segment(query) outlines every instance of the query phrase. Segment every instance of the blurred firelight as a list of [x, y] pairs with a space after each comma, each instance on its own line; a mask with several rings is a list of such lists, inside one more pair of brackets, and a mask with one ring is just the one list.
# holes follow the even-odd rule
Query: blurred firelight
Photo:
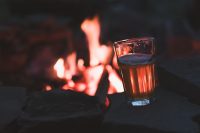
[[108, 94], [119, 93], [123, 92], [124, 90], [122, 81], [120, 77], [114, 69], [109, 65], [107, 65], [106, 68], [109, 74], [108, 81], [109, 79], [110, 85], [110, 86], [108, 90]]
[[108, 64], [112, 57], [112, 48], [111, 46], [101, 45], [100, 40], [100, 23], [99, 18], [100, 17], [96, 16], [92, 19], [85, 19], [81, 25], [81, 28], [82, 30], [85, 34], [87, 38], [89, 51], [90, 55], [90, 66], [95, 66], [99, 64]]
[[92, 19], [85, 19], [81, 25], [81, 28], [82, 30], [85, 34], [87, 38], [89, 51], [90, 53], [90, 66], [94, 66], [99, 64], [100, 62], [100, 60], [98, 58], [97, 52], [98, 53], [96, 48], [98, 48], [100, 44], [99, 40], [100, 34], [100, 29], [99, 18], [97, 16]]
[[87, 85], [87, 90], [86, 88], [85, 93], [91, 96], [94, 96], [97, 90], [99, 82], [102, 76], [104, 70], [104, 66], [102, 65], [97, 65], [99, 66], [91, 67], [87, 68], [86, 71], [82, 72], [84, 73], [85, 80]]
[[[82, 59], [76, 59], [76, 52], [74, 51], [69, 54], [68, 55], [65, 59], [61, 58], [58, 59], [54, 66], [54, 70], [55, 70], [58, 78], [66, 80], [66, 84], [61, 88], [64, 90], [73, 90], [78, 92], [82, 92], [88, 95], [93, 96], [95, 95], [98, 87], [98, 85], [104, 72], [106, 72], [109, 74], [108, 79], [110, 83], [110, 87], [108, 89], [108, 93], [111, 94], [121, 92], [123, 92], [123, 87], [122, 82], [120, 77], [114, 68], [108, 64], [112, 61], [113, 55], [113, 51], [111, 46], [103, 45], [102, 46], [99, 40], [100, 36], [100, 24], [98, 16], [96, 16], [92, 19], [85, 19], [81, 25], [81, 28], [85, 34], [88, 42], [89, 56], [89, 61], [90, 66], [86, 67], [85, 65], [84, 67], [84, 60]], [[82, 76], [79, 80], [74, 81], [73, 82], [72, 77], [77, 74]], [[108, 99], [107, 100], [107, 104], [109, 104]]]
[[54, 66], [54, 70], [56, 71], [58, 79], [59, 78], [64, 78], [65, 71], [64, 60], [65, 59], [59, 58]]

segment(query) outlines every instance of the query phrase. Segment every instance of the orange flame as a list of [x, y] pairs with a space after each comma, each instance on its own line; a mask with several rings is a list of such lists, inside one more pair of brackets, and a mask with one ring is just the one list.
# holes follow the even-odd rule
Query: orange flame
[[109, 61], [111, 60], [112, 51], [112, 47], [110, 46], [101, 45], [99, 40], [100, 38], [100, 24], [98, 16], [96, 16], [92, 19], [85, 19], [81, 25], [81, 28], [85, 34], [87, 38], [88, 42], [88, 46], [90, 54], [90, 66], [95, 66], [101, 63], [101, 64], [105, 64], [110, 62]]
[[75, 69], [77, 69], [76, 60], [76, 54], [77, 53], [73, 52], [66, 57], [65, 68], [65, 77], [68, 81], [69, 80], [73, 77], [72, 76], [76, 74], [77, 70]]
[[57, 76], [58, 77], [62, 79], [71, 80], [72, 76], [76, 74], [77, 70], [75, 69], [77, 69], [76, 60], [76, 54], [77, 53], [73, 52], [66, 57], [66, 61], [65, 62], [63, 58], [59, 58], [55, 64], [54, 67], [55, 72], [56, 70]]
[[81, 28], [84, 32], [86, 35], [88, 42], [88, 46], [90, 54], [90, 65], [93, 66], [98, 65], [100, 63], [98, 59], [98, 56], [96, 54], [97, 49], [100, 45], [99, 39], [100, 35], [100, 29], [99, 18], [97, 16], [92, 19], [85, 19], [83, 23], [81, 24]]
[[64, 78], [65, 71], [64, 60], [65, 59], [59, 58], [54, 66], [54, 70], [56, 71], [57, 75], [57, 77], [62, 78]]
[[78, 59], [77, 65], [77, 69], [82, 72], [86, 69], [84, 65], [84, 60], [82, 59]]
[[104, 67], [103, 65], [101, 65], [97, 66], [88, 68], [85, 72], [84, 70], [84, 76], [86, 80], [87, 87], [86, 91], [85, 89], [86, 94], [93, 96], [94, 96], [97, 90], [99, 82], [100, 82], [101, 77], [103, 73]]
[[109, 74], [109, 75], [108, 79], [110, 83], [110, 86], [108, 90], [108, 94], [119, 93], [124, 91], [123, 84], [121, 79], [115, 70], [109, 65], [108, 64], [106, 68]]
[[[74, 90], [79, 92], [83, 92], [91, 96], [94, 96], [96, 92], [101, 78], [104, 71], [105, 70], [108, 72], [109, 76], [110, 85], [108, 94], [110, 94], [124, 91], [123, 90], [123, 87], [121, 79], [115, 70], [109, 65], [107, 65], [111, 62], [112, 54], [113, 56], [113, 51], [111, 46], [101, 45], [99, 40], [100, 36], [100, 24], [98, 16], [96, 16], [92, 19], [85, 19], [81, 25], [81, 28], [85, 34], [88, 42], [89, 55], [90, 61], [90, 66], [85, 68], [84, 64], [84, 60], [79, 58], [76, 64], [76, 54], [77, 53], [73, 52], [66, 57], [65, 60], [61, 58], [59, 59], [58, 60], [54, 66], [54, 70], [56, 71], [58, 77], [66, 80], [67, 83], [62, 87], [62, 89], [67, 90], [69, 89]], [[80, 80], [75, 82], [72, 80], [72, 76], [76, 74], [78, 73], [83, 76]]]

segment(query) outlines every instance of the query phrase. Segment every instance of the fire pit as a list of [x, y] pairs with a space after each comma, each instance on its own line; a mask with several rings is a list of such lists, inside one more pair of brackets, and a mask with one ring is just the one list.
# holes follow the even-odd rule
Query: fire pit
[[[99, 40], [100, 36], [100, 24], [99, 17], [95, 16], [94, 18], [86, 18], [80, 26], [86, 36], [87, 43], [86, 47], [89, 52], [88, 57], [83, 48], [81, 49], [84, 54], [79, 55], [79, 52], [75, 46], [70, 31], [64, 32], [58, 31], [47, 36], [46, 33], [40, 35], [36, 34], [27, 35], [27, 41], [29, 45], [38, 48], [38, 42], [50, 39], [49, 43], [52, 41], [59, 40], [66, 36], [68, 41], [66, 47], [60, 44], [42, 45], [40, 50], [31, 51], [34, 53], [30, 58], [26, 58], [28, 61], [24, 68], [19, 65], [16, 69], [12, 67], [12, 72], [16, 72], [16, 76], [12, 77], [12, 74], [7, 73], [10, 70], [5, 67], [0, 70], [6, 70], [5, 76], [8, 77], [8, 80], [3, 80], [3, 84], [10, 84], [11, 81], [13, 85], [21, 85], [26, 87], [28, 96], [24, 107], [15, 125], [17, 125], [16, 131], [22, 133], [38, 132], [42, 131], [46, 132], [67, 131], [73, 132], [84, 131], [91, 132], [98, 129], [102, 122], [104, 114], [110, 105], [109, 99], [107, 98], [107, 94], [112, 94], [118, 92], [123, 92], [123, 88], [121, 78], [118, 72], [118, 68], [111, 44], [101, 44]], [[49, 20], [44, 24], [46, 28], [55, 24], [54, 20]], [[59, 52], [59, 54], [51, 53], [54, 49]], [[62, 49], [67, 48], [66, 54]], [[74, 128], [77, 124], [79, 128]], [[55, 127], [52, 125], [59, 125]], [[30, 51], [29, 47], [26, 48]], [[22, 71], [17, 72], [19, 69]], [[13, 80], [9, 79], [13, 78]]]

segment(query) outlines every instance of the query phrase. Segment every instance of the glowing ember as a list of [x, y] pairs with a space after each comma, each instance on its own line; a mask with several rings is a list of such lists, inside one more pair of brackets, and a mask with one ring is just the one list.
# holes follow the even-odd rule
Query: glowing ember
[[108, 97], [106, 97], [105, 104], [106, 107], [109, 107], [110, 103], [110, 99], [109, 101]]
[[51, 91], [52, 89], [53, 88], [49, 85], [46, 85], [45, 87], [45, 91]]
[[[76, 83], [76, 90], [80, 92], [84, 92], [86, 89], [86, 84], [84, 83]], [[87, 94], [87, 93], [86, 92], [86, 94]]]
[[71, 80], [69, 80], [68, 83], [69, 87], [71, 88], [75, 87], [75, 83]]
[[70, 82], [69, 84], [65, 84], [62, 88], [64, 90], [72, 90], [80, 92], [84, 92], [86, 89], [86, 84], [85, 83], [77, 82], [76, 85], [75, 83], [73, 87], [70, 87]]

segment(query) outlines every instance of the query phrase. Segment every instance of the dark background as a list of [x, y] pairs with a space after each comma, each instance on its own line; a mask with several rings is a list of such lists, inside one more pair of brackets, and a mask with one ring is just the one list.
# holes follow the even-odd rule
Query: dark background
[[[81, 22], [87, 17], [91, 17], [95, 15], [99, 15], [101, 23], [101, 43], [104, 44], [127, 38], [146, 36], [152, 36], [156, 38], [157, 53], [162, 59], [167, 58], [173, 58], [191, 56], [196, 55], [200, 53], [200, 7], [199, 9], [200, 3], [198, 0], [174, 0], [172, 1], [164, 0], [97, 0], [29, 0], [0, 0], [0, 85], [17, 85], [28, 86], [34, 88], [33, 84], [35, 84], [34, 80], [42, 77], [41, 83], [45, 79], [51, 77], [49, 74], [52, 70], [53, 65], [59, 57], [65, 57], [74, 50], [78, 52], [78, 58], [83, 58], [88, 65], [88, 53], [85, 36], [80, 27]], [[73, 48], [68, 46], [72, 44]]]

